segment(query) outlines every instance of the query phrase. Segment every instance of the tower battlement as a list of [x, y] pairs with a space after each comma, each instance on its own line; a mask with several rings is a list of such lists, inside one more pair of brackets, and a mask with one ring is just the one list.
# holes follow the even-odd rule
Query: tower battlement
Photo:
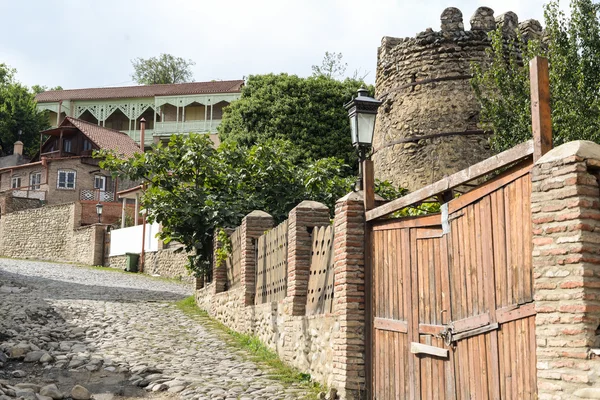
[[462, 12], [455, 7], [445, 8], [440, 17], [440, 31], [429, 28], [413, 37], [402, 38], [384, 37], [378, 50], [376, 82], [376, 97], [384, 102], [378, 115], [374, 143], [374, 161], [377, 178], [386, 179], [410, 190], [415, 190], [491, 156], [488, 132], [483, 132], [479, 127], [479, 105], [470, 85], [472, 63], [479, 63], [486, 60], [486, 51], [492, 45], [488, 33], [500, 27], [507, 40], [516, 38], [519, 33], [526, 39], [543, 37], [542, 25], [537, 20], [529, 20], [519, 23], [517, 15], [509, 11], [494, 18], [494, 11], [487, 7], [479, 7], [470, 19], [470, 30], [465, 30]]

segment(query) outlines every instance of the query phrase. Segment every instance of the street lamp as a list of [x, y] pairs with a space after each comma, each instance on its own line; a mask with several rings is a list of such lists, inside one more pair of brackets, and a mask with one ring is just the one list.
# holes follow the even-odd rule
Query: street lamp
[[102, 222], [101, 221], [101, 218], [103, 210], [103, 206], [100, 202], [96, 204], [96, 212], [98, 216], [98, 223]]
[[348, 110], [348, 115], [350, 120], [352, 144], [356, 148], [359, 159], [359, 182], [357, 182], [359, 189], [362, 189], [362, 162], [370, 159], [375, 123], [378, 107], [383, 103], [369, 96], [366, 89], [362, 88], [358, 90], [358, 96], [347, 103], [343, 106]]

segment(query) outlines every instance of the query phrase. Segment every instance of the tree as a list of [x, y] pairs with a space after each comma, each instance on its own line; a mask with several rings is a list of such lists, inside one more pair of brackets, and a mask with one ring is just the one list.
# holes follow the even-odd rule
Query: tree
[[35, 95], [45, 92], [49, 90], [51, 91], [64, 90], [61, 86], [57, 86], [52, 88], [48, 88], [47, 86], [43, 85], [33, 85], [31, 88], [31, 89]]
[[339, 78], [343, 77], [347, 68], [347, 64], [342, 61], [343, 57], [342, 53], [329, 52], [327, 50], [320, 66], [314, 65], [311, 67], [313, 72], [313, 76], [317, 77], [322, 76], [333, 79]]
[[27, 87], [16, 81], [14, 76], [17, 71], [9, 67], [5, 64], [0, 64], [0, 147], [3, 155], [12, 153], [14, 141], [21, 140], [24, 144], [26, 154], [33, 155], [39, 148], [39, 132], [49, 127], [49, 122], [44, 112], [38, 111], [36, 104], [34, 93], [30, 92]]
[[183, 83], [193, 81], [193, 76], [191, 68], [196, 63], [191, 60], [186, 60], [182, 58], [163, 53], [158, 57], [152, 57], [147, 59], [135, 58], [132, 62], [134, 72], [131, 76], [133, 80], [142, 85]]
[[362, 81], [346, 79], [342, 82], [322, 76], [305, 78], [286, 74], [251, 75], [242, 90], [241, 98], [225, 109], [222, 122], [218, 129], [221, 140], [226, 141], [232, 140], [249, 147], [260, 140], [279, 138], [290, 140], [298, 151], [297, 158], [315, 160], [328, 157], [335, 157], [354, 167], [357, 165], [355, 152], [351, 144], [349, 120], [343, 105], [354, 97], [361, 86], [366, 86]]
[[531, 137], [531, 116], [529, 82], [529, 60], [538, 54], [549, 58], [549, 64], [553, 135], [555, 145], [580, 139], [600, 141], [600, 22], [598, 18], [598, 5], [589, 0], [571, 0], [571, 17], [566, 17], [559, 7], [558, 1], [554, 0], [545, 7], [546, 40], [525, 40], [520, 36], [513, 40], [502, 36], [501, 29], [491, 33], [492, 45], [487, 64], [474, 66], [473, 87], [482, 107], [481, 120], [485, 127], [494, 131], [493, 145], [496, 150], [507, 149]]
[[106, 151], [96, 155], [102, 158], [101, 167], [113, 171], [116, 175], [146, 182], [148, 187], [142, 198], [142, 206], [148, 210], [148, 221], [162, 223], [161, 239], [167, 241], [176, 240], [184, 244], [187, 251], [193, 252], [197, 255], [193, 270], [198, 274], [209, 269], [212, 253], [212, 239], [216, 227], [237, 227], [245, 215], [256, 209], [270, 213], [276, 221], [282, 221], [294, 206], [305, 199], [323, 202], [333, 209], [336, 200], [350, 190], [352, 179], [343, 177], [342, 169], [346, 168], [341, 160], [327, 159], [311, 163], [297, 163], [292, 155], [296, 152], [290, 142], [279, 140], [269, 140], [247, 148], [230, 141], [215, 149], [207, 135], [191, 134], [187, 137], [173, 134], [167, 147], [159, 144], [152, 152], [140, 154], [128, 160], [122, 160]]

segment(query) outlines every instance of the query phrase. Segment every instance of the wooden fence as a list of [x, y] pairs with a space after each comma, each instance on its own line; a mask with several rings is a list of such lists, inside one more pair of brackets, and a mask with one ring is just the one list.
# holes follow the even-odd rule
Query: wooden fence
[[532, 293], [532, 241], [530, 199], [531, 195], [531, 155], [533, 146], [530, 142], [471, 168], [472, 174], [463, 171], [421, 190], [418, 202], [473, 179], [523, 160], [516, 166], [469, 192], [444, 204], [442, 213], [414, 218], [380, 219], [398, 207], [412, 204], [407, 199], [396, 201], [396, 208], [386, 204], [366, 213], [370, 222], [368, 266], [374, 276], [370, 290], [373, 296], [370, 359], [370, 374], [373, 399], [536, 399], [536, 368], [535, 315]]
[[334, 264], [333, 249], [334, 229], [333, 225], [323, 227], [314, 227], [312, 234], [312, 242], [311, 261], [307, 296], [306, 315], [311, 315], [327, 313], [331, 313], [332, 309], [334, 292]]
[[287, 273], [288, 241], [288, 223], [287, 220], [276, 227], [259, 237], [257, 245], [256, 264], [256, 287], [255, 304], [261, 304], [274, 301], [282, 300], [286, 296], [287, 290]]
[[230, 236], [231, 246], [231, 253], [228, 257], [226, 261], [227, 276], [226, 283], [226, 290], [238, 287], [241, 281], [241, 228], [238, 228], [232, 232]]

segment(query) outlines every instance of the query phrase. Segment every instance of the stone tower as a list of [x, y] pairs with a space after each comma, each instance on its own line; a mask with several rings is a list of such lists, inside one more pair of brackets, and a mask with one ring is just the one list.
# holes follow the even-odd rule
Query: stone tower
[[441, 31], [434, 31], [430, 28], [413, 38], [400, 38], [384, 37], [378, 51], [378, 59], [376, 79], [376, 97], [383, 102], [378, 114], [373, 145], [374, 151], [373, 157], [376, 177], [383, 180], [389, 180], [395, 184], [413, 191], [491, 156], [489, 141], [491, 133], [482, 131], [478, 125], [480, 107], [470, 84], [471, 64], [485, 60], [490, 43], [487, 33], [502, 25], [506, 37], [514, 37], [519, 29], [524, 36], [541, 36], [542, 26], [535, 20], [526, 21], [519, 25], [517, 15], [510, 11], [495, 18], [492, 9], [480, 6], [470, 20], [471, 31], [464, 31], [462, 12], [455, 8], [448, 8], [441, 14]]

